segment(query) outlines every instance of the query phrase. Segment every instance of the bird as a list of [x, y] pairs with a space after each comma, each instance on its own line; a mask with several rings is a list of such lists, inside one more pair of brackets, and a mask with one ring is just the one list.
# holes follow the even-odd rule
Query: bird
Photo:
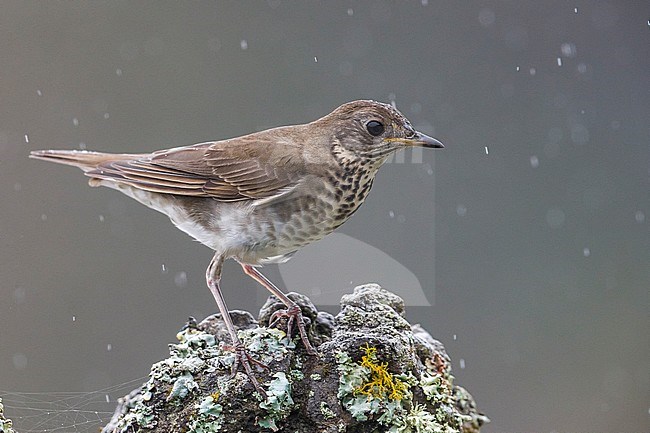
[[234, 138], [136, 154], [118, 154], [79, 150], [36, 150], [29, 157], [79, 167], [89, 179], [90, 187], [105, 186], [119, 191], [145, 205], [168, 216], [175, 226], [215, 252], [206, 271], [206, 282], [215, 300], [231, 339], [235, 358], [233, 374], [241, 367], [257, 391], [264, 395], [250, 364], [265, 366], [250, 356], [238, 336], [221, 291], [220, 282], [224, 260], [233, 259], [241, 265], [242, 270], [277, 297], [287, 307], [273, 315], [273, 322], [283, 316], [287, 317], [287, 334], [291, 339], [294, 323], [308, 354], [318, 354], [308, 339], [300, 307], [259, 270], [263, 265], [286, 262], [302, 247], [319, 240], [339, 227], [354, 214], [367, 197], [379, 168], [398, 150], [411, 147], [444, 148], [440, 141], [415, 130], [407, 118], [391, 104], [368, 100], [356, 100], [342, 105], [323, 117], [309, 123], [278, 127]]

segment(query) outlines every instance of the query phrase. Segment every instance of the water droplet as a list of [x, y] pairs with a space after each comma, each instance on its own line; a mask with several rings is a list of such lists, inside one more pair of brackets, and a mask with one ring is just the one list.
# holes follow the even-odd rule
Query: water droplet
[[73, 315], [72, 317], [72, 321], [75, 322], [76, 322], [76, 316]]
[[488, 146], [485, 146], [485, 154], [488, 155], [489, 153], [489, 151]]
[[107, 344], [106, 350], [109, 351], [113, 350], [112, 349], [112, 344], [108, 343], [110, 344]]
[[460, 357], [459, 362], [460, 369], [465, 369], [465, 361], [462, 357], [461, 359]]
[[21, 304], [25, 302], [26, 295], [26, 291], [24, 288], [20, 287], [14, 290], [13, 295], [15, 303], [16, 305]]
[[584, 257], [589, 257], [591, 255], [590, 248], [586, 247], [583, 249], [583, 253]]
[[572, 58], [576, 56], [577, 52], [577, 50], [575, 44], [571, 43], [563, 43], [560, 48], [561, 52], [561, 53], [564, 57], [568, 57]]
[[578, 13], [578, 9], [576, 6], [574, 9], [574, 13], [577, 14]]
[[318, 61], [317, 57], [315, 55], [314, 57], [314, 62], [317, 63]]
[[24, 139], [26, 143], [29, 143], [29, 138], [28, 134], [24, 134]]
[[457, 334], [453, 334], [453, 340], [456, 341], [457, 339]]
[[161, 270], [163, 274], [167, 273], [168, 271], [165, 264], [162, 264], [161, 266]]
[[478, 16], [478, 20], [481, 25], [485, 27], [488, 27], [494, 24], [495, 20], [495, 14], [493, 10], [486, 8], [485, 8], [480, 11]]
[[174, 277], [174, 281], [175, 285], [179, 288], [186, 288], [188, 283], [187, 274], [185, 271], [181, 271], [176, 273]]
[[645, 221], [646, 217], [643, 211], [639, 210], [635, 212], [635, 219], [637, 223], [642, 223]]
[[518, 66], [516, 66], [516, 71], [519, 72], [520, 71], [520, 67]]
[[557, 64], [558, 66], [562, 66], [562, 61], [561, 57], [557, 57]]
[[536, 155], [532, 155], [530, 158], [530, 163], [533, 168], [535, 168], [539, 167], [539, 160], [537, 156]]
[[240, 46], [242, 50], [246, 50], [248, 49], [248, 45], [247, 40], [244, 39], [240, 41]]

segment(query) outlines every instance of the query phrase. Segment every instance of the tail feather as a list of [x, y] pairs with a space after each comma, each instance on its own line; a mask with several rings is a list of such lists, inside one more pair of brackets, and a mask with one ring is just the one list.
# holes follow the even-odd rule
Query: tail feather
[[86, 172], [94, 169], [107, 162], [128, 159], [134, 159], [141, 155], [121, 154], [114, 154], [88, 151], [78, 150], [37, 150], [30, 153], [30, 158], [39, 159], [77, 167]]

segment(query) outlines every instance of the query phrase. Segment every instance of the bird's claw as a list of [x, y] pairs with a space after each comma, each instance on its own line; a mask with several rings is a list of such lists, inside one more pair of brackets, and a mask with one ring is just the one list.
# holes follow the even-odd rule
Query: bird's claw
[[235, 376], [240, 367], [243, 367], [243, 371], [247, 376], [257, 391], [263, 398], [267, 398], [268, 396], [257, 380], [252, 369], [251, 364], [255, 365], [264, 369], [269, 370], [269, 367], [265, 364], [255, 359], [250, 355], [241, 342], [240, 342], [232, 346], [235, 354], [235, 360], [232, 367], [231, 374], [231, 379]]
[[276, 310], [271, 316], [269, 320], [269, 327], [274, 327], [281, 318], [286, 317], [287, 319], [287, 335], [289, 339], [292, 337], [294, 323], [296, 323], [300, 336], [302, 342], [306, 349], [308, 354], [313, 355], [317, 355], [318, 353], [309, 340], [307, 334], [301, 309], [297, 304], [293, 306], [289, 307], [285, 310]]

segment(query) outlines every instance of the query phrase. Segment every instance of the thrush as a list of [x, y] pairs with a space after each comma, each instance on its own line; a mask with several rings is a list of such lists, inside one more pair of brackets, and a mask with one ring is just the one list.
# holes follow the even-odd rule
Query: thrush
[[43, 150], [31, 152], [30, 157], [79, 167], [89, 178], [89, 185], [113, 188], [168, 216], [174, 225], [215, 252], [206, 272], [206, 280], [231, 337], [236, 360], [232, 374], [241, 366], [257, 390], [264, 394], [252, 371], [251, 363], [259, 364], [246, 351], [236, 332], [219, 286], [224, 260], [233, 259], [240, 264], [244, 272], [266, 288], [286, 305], [286, 310], [275, 315], [274, 320], [283, 315], [287, 317], [287, 332], [290, 339], [294, 323], [309, 354], [317, 354], [307, 336], [300, 307], [257, 269], [266, 264], [287, 262], [301, 247], [323, 238], [344, 223], [362, 204], [370, 191], [378, 169], [396, 151], [410, 147], [443, 148], [442, 143], [414, 129], [409, 121], [393, 105], [367, 100], [360, 100], [343, 104], [328, 115], [307, 124], [279, 127], [235, 138], [138, 154], [116, 154], [70, 150]]

